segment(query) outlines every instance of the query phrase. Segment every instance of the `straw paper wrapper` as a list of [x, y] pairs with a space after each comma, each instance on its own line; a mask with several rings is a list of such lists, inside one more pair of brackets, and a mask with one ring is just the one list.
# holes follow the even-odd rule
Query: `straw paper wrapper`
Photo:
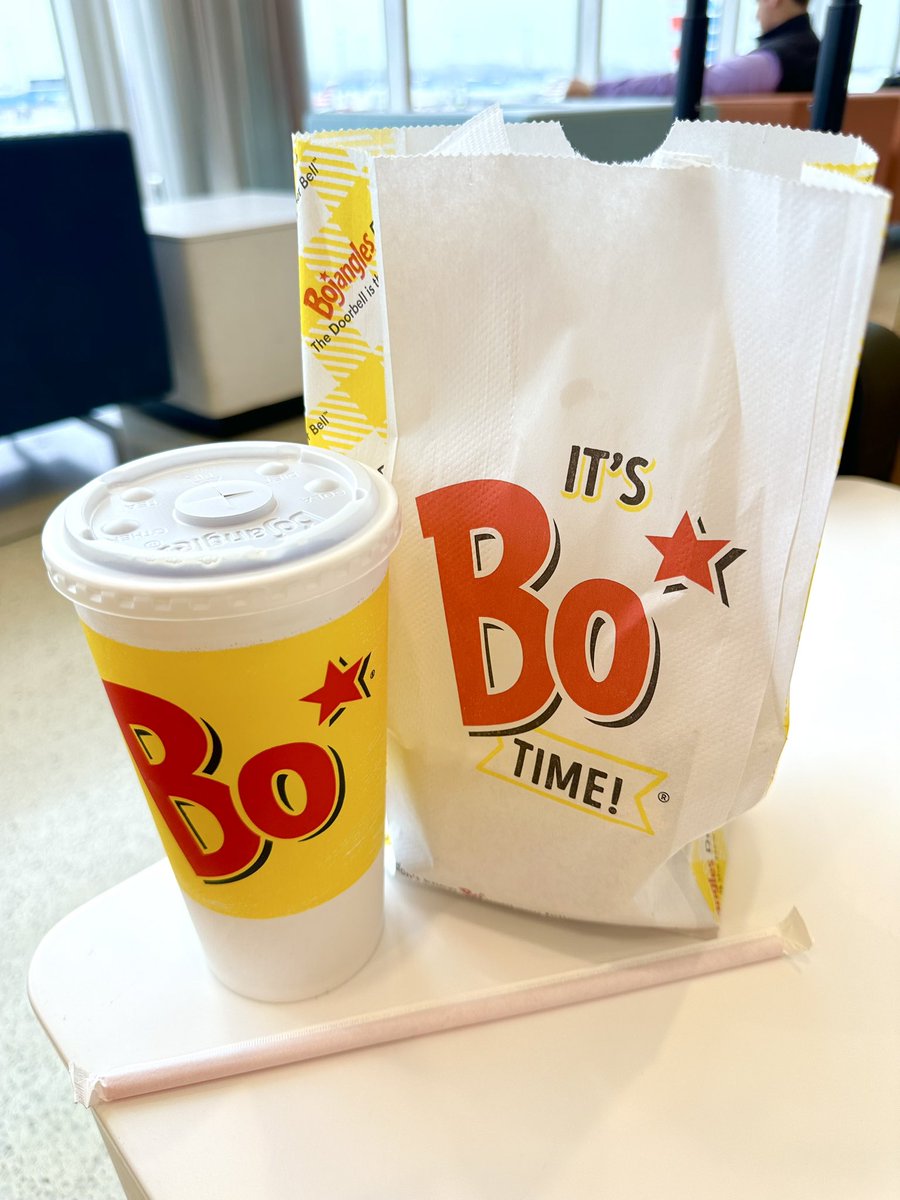
[[115, 1068], [105, 1073], [90, 1073], [72, 1062], [69, 1067], [76, 1101], [85, 1106], [147, 1094], [317, 1058], [341, 1052], [469, 1026], [626, 993], [808, 951], [812, 943], [807, 927], [796, 908], [778, 925], [770, 929], [672, 948], [626, 959], [467, 993], [449, 1000], [419, 1002], [164, 1059]]

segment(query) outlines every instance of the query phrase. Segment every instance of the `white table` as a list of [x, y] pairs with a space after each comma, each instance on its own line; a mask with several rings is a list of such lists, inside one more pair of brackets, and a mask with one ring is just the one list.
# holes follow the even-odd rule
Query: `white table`
[[[575, 1197], [667, 1198], [896, 1200], [900, 1189], [900, 761], [898, 730], [900, 489], [865, 481], [841, 480], [837, 486], [810, 600], [792, 691], [790, 737], [770, 795], [731, 829], [724, 932], [770, 925], [796, 903], [816, 939], [811, 953], [643, 992], [98, 1106], [93, 1111], [128, 1196], [161, 1200], [289, 1200], [398, 1197], [570, 1200]], [[33, 962], [29, 986], [35, 1010], [64, 1060], [77, 1059], [114, 1019], [115, 985], [103, 963], [119, 955], [125, 971], [151, 960], [172, 978], [147, 980], [160, 1002], [159, 1028], [203, 1020], [179, 998], [207, 986], [193, 977], [197, 946], [163, 866], [137, 876], [79, 909], [47, 936]], [[473, 937], [506, 953], [576, 953], [583, 932], [396, 882], [391, 891], [412, 935], [471, 921]], [[388, 942], [382, 966], [397, 948]]]
[[144, 215], [163, 298], [175, 377], [173, 390], [166, 398], [168, 403], [209, 418], [222, 419], [300, 396], [303, 391], [295, 203], [292, 192], [247, 192], [198, 197], [146, 207]]

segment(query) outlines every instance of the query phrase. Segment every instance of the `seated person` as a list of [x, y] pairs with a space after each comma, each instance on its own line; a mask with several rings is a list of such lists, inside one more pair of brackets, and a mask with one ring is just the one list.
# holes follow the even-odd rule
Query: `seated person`
[[[743, 56], [732, 58], [707, 67], [704, 75], [703, 94], [709, 96], [796, 92], [812, 92], [820, 43], [811, 26], [807, 10], [809, 0], [757, 0], [757, 17], [761, 31], [757, 49]], [[637, 96], [675, 96], [677, 73], [665, 73], [641, 76], [590, 85], [576, 79], [570, 84], [566, 94], [567, 98]]]

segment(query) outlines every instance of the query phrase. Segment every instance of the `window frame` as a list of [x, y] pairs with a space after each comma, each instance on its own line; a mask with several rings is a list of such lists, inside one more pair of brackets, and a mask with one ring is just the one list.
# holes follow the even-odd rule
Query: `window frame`
[[[413, 113], [410, 87], [411, 69], [408, 34], [407, 0], [382, 0], [386, 53], [389, 102], [391, 111]], [[601, 59], [602, 18], [604, 0], [578, 0], [576, 37], [572, 76], [591, 80], [598, 78]], [[721, 33], [714, 57], [717, 62], [735, 55], [740, 0], [721, 0]], [[898, 0], [898, 27], [889, 73], [900, 72], [900, 0]], [[811, 15], [822, 23], [832, 0], [810, 0]]]
[[386, 58], [389, 104], [392, 110], [407, 112], [412, 111], [411, 96], [411, 84], [407, 6], [406, 0], [383, 0], [383, 13], [385, 33]]

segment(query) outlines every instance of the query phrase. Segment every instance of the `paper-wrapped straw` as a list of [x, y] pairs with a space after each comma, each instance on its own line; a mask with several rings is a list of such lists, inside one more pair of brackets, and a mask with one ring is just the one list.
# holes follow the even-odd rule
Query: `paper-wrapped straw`
[[811, 939], [801, 915], [794, 908], [776, 928], [699, 943], [694, 943], [552, 975], [509, 983], [448, 999], [427, 1000], [154, 1061], [114, 1068], [104, 1073], [92, 1073], [72, 1063], [69, 1068], [76, 1100], [88, 1108], [100, 1102], [112, 1101], [317, 1058], [341, 1052], [512, 1017], [634, 991], [798, 953], [811, 947]]

